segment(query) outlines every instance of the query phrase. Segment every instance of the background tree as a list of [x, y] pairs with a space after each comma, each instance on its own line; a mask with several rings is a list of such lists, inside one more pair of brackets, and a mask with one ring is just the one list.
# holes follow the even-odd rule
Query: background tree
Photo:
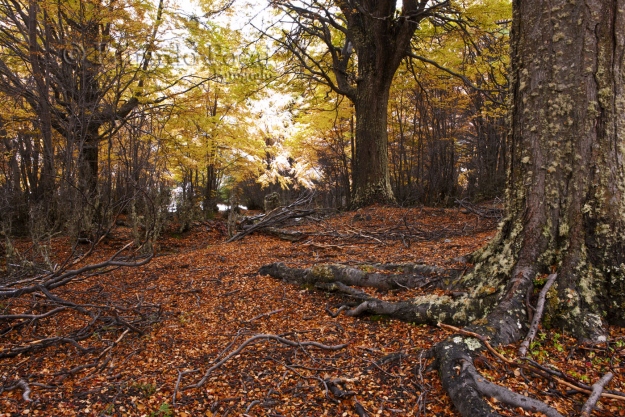
[[[85, 219], [81, 227], [87, 231], [90, 223], [107, 223], [113, 213], [112, 206], [124, 211], [125, 204], [119, 204], [136, 193], [142, 168], [166, 165], [156, 163], [158, 145], [153, 149], [144, 148], [162, 131], [162, 127], [179, 108], [176, 99], [219, 75], [215, 73], [199, 75], [193, 73], [196, 63], [177, 45], [166, 44], [161, 37], [162, 32], [178, 31], [193, 39], [192, 27], [177, 24], [193, 20], [182, 18], [163, 3], [124, 1], [60, 2], [0, 1], [0, 13], [4, 23], [0, 29], [0, 46], [3, 52], [0, 62], [0, 89], [14, 104], [14, 111], [8, 113], [5, 123], [11, 132], [24, 131], [25, 124], [30, 123], [30, 134], [17, 139], [18, 147], [5, 140], [5, 145], [34, 154], [28, 180], [23, 176], [18, 192], [24, 192], [26, 214], [37, 205], [37, 218], [48, 218], [61, 224], [68, 219]], [[205, 1], [205, 21], [229, 4]], [[134, 167], [130, 170], [115, 171], [120, 156]], [[71, 207], [56, 210], [59, 201], [70, 202]], [[105, 151], [107, 160], [100, 158]]]
[[[328, 86], [337, 93], [347, 96], [354, 104], [356, 116], [356, 142], [353, 169], [353, 187], [352, 206], [358, 206], [395, 201], [389, 179], [387, 149], [387, 117], [389, 94], [394, 76], [403, 59], [407, 56], [413, 36], [420, 22], [448, 6], [448, 1], [439, 2], [404, 0], [399, 9], [396, 1], [359, 1], [321, 1], [303, 2], [273, 1], [272, 5], [284, 11], [283, 21], [291, 27], [290, 31], [284, 30], [277, 41], [295, 57], [303, 72], [296, 68], [290, 68], [305, 77]], [[324, 53], [319, 53], [322, 44]]]

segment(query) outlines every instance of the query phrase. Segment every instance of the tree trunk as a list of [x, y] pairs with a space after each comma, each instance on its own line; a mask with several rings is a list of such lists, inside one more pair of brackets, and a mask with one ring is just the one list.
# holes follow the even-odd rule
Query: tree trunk
[[[351, 207], [355, 208], [378, 203], [395, 203], [390, 181], [388, 165], [387, 118], [389, 95], [393, 78], [402, 60], [410, 48], [410, 43], [420, 21], [428, 15], [424, 10], [427, 2], [419, 2], [411, 0], [403, 0], [400, 18], [395, 18], [397, 11], [397, 2], [392, 0], [361, 0], [355, 5], [339, 2], [338, 5], [346, 16], [347, 26], [347, 45], [355, 49], [357, 57], [357, 73], [355, 89], [351, 88], [345, 91], [356, 107], [356, 138], [354, 159], [352, 201]], [[340, 85], [347, 84], [346, 73], [334, 71]]]
[[[625, 324], [625, 269], [623, 253], [625, 171], [623, 164], [625, 113], [624, 76], [622, 72], [625, 38], [624, 1], [595, 0], [591, 2], [550, 1], [540, 5], [518, 1], [514, 4], [512, 96], [509, 183], [507, 192], [508, 216], [497, 239], [476, 257], [478, 264], [472, 279], [482, 276], [493, 276], [499, 286], [507, 285], [507, 295], [520, 272], [527, 273], [519, 289], [525, 292], [532, 288], [532, 280], [553, 270], [558, 270], [558, 280], [549, 297], [546, 325], [562, 327], [581, 337], [596, 339], [602, 336], [602, 321]], [[553, 11], [557, 11], [558, 20], [554, 20]]]
[[54, 150], [52, 139], [51, 114], [49, 100], [49, 93], [50, 89], [48, 80], [49, 76], [41, 65], [40, 48], [37, 42], [38, 14], [37, 12], [38, 8], [37, 4], [34, 0], [30, 0], [28, 5], [29, 9], [29, 56], [32, 68], [33, 77], [35, 81], [37, 91], [38, 103], [37, 113], [39, 117], [37, 123], [39, 129], [43, 140], [43, 166], [41, 171], [39, 185], [35, 191], [35, 198], [42, 202], [42, 207], [45, 212], [49, 213], [51, 206], [54, 189], [54, 169]]
[[395, 201], [390, 184], [387, 151], [388, 144], [387, 131], [387, 112], [390, 84], [381, 86], [373, 79], [369, 79], [367, 83], [362, 82], [358, 89], [358, 97], [355, 102], [356, 114], [356, 142], [354, 160], [353, 182], [354, 196], [351, 204], [356, 207], [360, 207], [378, 203], [394, 203]]
[[82, 142], [79, 156], [80, 172], [79, 179], [81, 183], [81, 187], [86, 196], [94, 197], [97, 193], [99, 170], [99, 126], [90, 123], [83, 138], [79, 138]]

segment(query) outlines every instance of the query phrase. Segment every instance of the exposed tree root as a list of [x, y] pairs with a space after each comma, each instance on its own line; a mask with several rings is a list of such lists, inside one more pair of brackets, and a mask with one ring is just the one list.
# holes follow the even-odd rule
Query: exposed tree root
[[[267, 275], [293, 283], [314, 285], [320, 283], [340, 283], [350, 286], [368, 287], [383, 290], [414, 288], [420, 288], [431, 285], [442, 288], [450, 284], [458, 275], [458, 271], [445, 269], [424, 265], [404, 264], [378, 265], [365, 265], [358, 268], [337, 264], [325, 264], [306, 269], [291, 268], [282, 263], [276, 263], [263, 266], [258, 274]], [[394, 271], [399, 272], [394, 274], [384, 273], [387, 271]], [[377, 269], [385, 272], [373, 272]]]
[[[333, 318], [345, 309], [348, 316], [371, 314], [386, 315], [392, 318], [410, 322], [431, 324], [444, 323], [440, 326], [457, 333], [433, 348], [432, 353], [444, 387], [461, 415], [469, 417], [491, 417], [499, 416], [483, 398], [490, 397], [510, 406], [519, 407], [534, 413], [538, 412], [550, 417], [563, 417], [560, 413], [545, 403], [516, 393], [488, 381], [475, 370], [473, 360], [486, 348], [505, 363], [525, 367], [524, 363], [507, 358], [497, 352], [492, 345], [513, 343], [521, 339], [523, 333], [530, 327], [527, 322], [526, 295], [533, 287], [532, 279], [536, 274], [535, 267], [517, 264], [505, 288], [496, 293], [487, 293], [481, 298], [472, 289], [456, 298], [448, 296], [420, 296], [408, 301], [393, 302], [383, 301], [351, 287], [352, 285], [387, 289], [395, 288], [396, 283], [412, 288], [423, 285], [425, 281], [448, 287], [457, 275], [448, 271], [419, 266], [392, 266], [360, 269], [341, 265], [322, 265], [307, 269], [290, 268], [280, 263], [264, 266], [259, 272], [294, 283], [313, 285], [324, 290], [337, 291], [359, 300], [359, 304], [350, 309], [343, 305], [336, 312], [326, 309]], [[546, 285], [540, 297], [527, 343], [529, 344], [541, 318], [545, 295], [550, 288]], [[378, 271], [401, 270], [399, 274], [389, 274]], [[444, 276], [438, 281], [435, 272], [444, 272]], [[556, 279], [555, 274], [548, 278], [549, 285]], [[455, 327], [469, 325], [466, 329]]]

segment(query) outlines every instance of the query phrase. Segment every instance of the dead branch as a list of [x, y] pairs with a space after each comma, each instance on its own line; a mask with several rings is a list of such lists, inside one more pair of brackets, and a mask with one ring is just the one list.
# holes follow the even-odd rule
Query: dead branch
[[308, 237], [303, 232], [290, 230], [274, 227], [265, 227], [265, 228], [258, 230], [258, 232], [279, 238], [279, 239], [291, 242], [298, 242]]
[[601, 396], [601, 394], [605, 387], [614, 376], [610, 371], [592, 386], [592, 392], [590, 396], [587, 401], [582, 408], [581, 412], [580, 417], [590, 417], [592, 410], [594, 409], [597, 402]]
[[22, 396], [23, 400], [27, 402], [34, 402], [30, 397], [31, 391], [30, 385], [24, 379], [20, 378], [15, 384], [8, 386], [4, 387], [0, 387], [0, 394], [4, 392], [12, 391], [16, 389], [20, 389], [23, 391]]
[[182, 379], [185, 375], [191, 374], [199, 372], [199, 369], [194, 369], [196, 370], [178, 371], [178, 375], [177, 380], [175, 386], [174, 392], [172, 396], [172, 404], [175, 408], [177, 400], [177, 397], [179, 390], [180, 383]]
[[548, 276], [548, 277], [541, 292], [540, 292], [535, 311], [530, 328], [527, 335], [525, 339], [522, 343], [519, 349], [518, 353], [519, 357], [524, 357], [526, 354], [528, 349], [536, 334], [539, 324], [542, 319], [545, 301], [547, 293], [557, 278], [557, 274], [552, 274]]
[[87, 334], [79, 335], [73, 337], [54, 337], [32, 341], [20, 346], [12, 347], [6, 350], [0, 352], [0, 358], [11, 358], [22, 354], [52, 346], [62, 344], [70, 344], [78, 348], [81, 352], [86, 353], [91, 350], [82, 346], [77, 342], [88, 338], [92, 333]]
[[462, 207], [469, 212], [475, 214], [480, 217], [500, 220], [503, 216], [503, 210], [495, 207], [490, 208], [486, 207], [479, 206], [471, 203], [465, 199], [460, 200], [456, 199], [455, 203]]
[[357, 399], [355, 391], [346, 391], [340, 388], [339, 388], [338, 384], [344, 384], [352, 381], [342, 378], [327, 378], [323, 380], [325, 385], [333, 395], [335, 397], [341, 399], [352, 398], [356, 414], [360, 417], [368, 417], [368, 414], [362, 405]]
[[[592, 392], [592, 387], [575, 380], [574, 380], [567, 375], [560, 371], [555, 369], [551, 369], [540, 364], [532, 360], [526, 358], [522, 358], [528, 363], [528, 365], [552, 376], [555, 381], [562, 385], [564, 385], [576, 391], [590, 395]], [[608, 398], [621, 401], [625, 401], [625, 393], [613, 390], [604, 390], [601, 394], [602, 397]]]
[[57, 272], [46, 276], [42, 276], [37, 279], [38, 283], [24, 287], [12, 289], [14, 283], [4, 287], [0, 287], [0, 300], [5, 299], [18, 297], [22, 295], [36, 292], [44, 288], [48, 290], [52, 290], [65, 285], [70, 282], [76, 277], [92, 271], [110, 268], [111, 267], [136, 267], [145, 265], [151, 261], [153, 254], [135, 262], [121, 261], [117, 259], [122, 252], [129, 247], [129, 243], [107, 260], [100, 263], [87, 265], [79, 269], [66, 271], [62, 273]]
[[249, 345], [259, 340], [273, 340], [291, 347], [305, 347], [310, 346], [325, 350], [330, 350], [334, 351], [343, 349], [349, 345], [345, 344], [333, 346], [329, 346], [313, 341], [296, 342], [273, 334], [258, 334], [246, 340], [236, 349], [215, 364], [207, 370], [202, 378], [198, 383], [184, 387], [183, 390], [194, 388], [199, 388], [204, 385], [207, 380], [209, 375], [239, 353]]
[[308, 193], [286, 207], [279, 207], [263, 216], [261, 220], [242, 231], [236, 234], [226, 241], [228, 243], [237, 241], [254, 232], [265, 229], [278, 226], [289, 219], [307, 217], [317, 212], [313, 209], [299, 209], [298, 207], [309, 205], [312, 201], [314, 193]]
[[333, 318], [334, 318], [338, 317], [343, 310], [349, 309], [349, 306], [345, 305], [341, 305], [336, 312], [332, 312], [332, 310], [328, 307], [325, 308], [325, 311]]
[[254, 321], [263, 317], [267, 317], [281, 312], [285, 310], [283, 309], [279, 309], [277, 310], [276, 310], [258, 315], [249, 320], [245, 321], [246, 323], [250, 323]]

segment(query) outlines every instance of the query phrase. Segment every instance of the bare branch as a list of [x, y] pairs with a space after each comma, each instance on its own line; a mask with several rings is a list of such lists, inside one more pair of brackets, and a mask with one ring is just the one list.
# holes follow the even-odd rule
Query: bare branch
[[592, 392], [590, 396], [587, 401], [582, 408], [581, 412], [580, 417], [590, 417], [591, 413], [600, 397], [603, 390], [613, 377], [613, 373], [608, 372], [598, 381], [592, 386]]
[[557, 274], [550, 274], [548, 278], [544, 285], [544, 286], [539, 295], [535, 313], [529, 330], [527, 335], [520, 347], [518, 353], [520, 357], [524, 357], [526, 355], [527, 351], [537, 332], [538, 326], [542, 318], [544, 307], [546, 297], [547, 293], [557, 278]]
[[334, 351], [343, 349], [349, 345], [345, 344], [331, 346], [325, 345], [318, 342], [312, 341], [297, 342], [272, 334], [258, 334], [246, 340], [235, 350], [216, 363], [206, 371], [202, 379], [195, 384], [187, 386], [183, 389], [185, 390], [193, 388], [198, 388], [205, 384], [209, 376], [212, 372], [220, 367], [233, 357], [238, 354], [249, 345], [259, 340], [273, 340], [291, 347], [305, 347], [310, 346], [325, 350], [330, 350]]

